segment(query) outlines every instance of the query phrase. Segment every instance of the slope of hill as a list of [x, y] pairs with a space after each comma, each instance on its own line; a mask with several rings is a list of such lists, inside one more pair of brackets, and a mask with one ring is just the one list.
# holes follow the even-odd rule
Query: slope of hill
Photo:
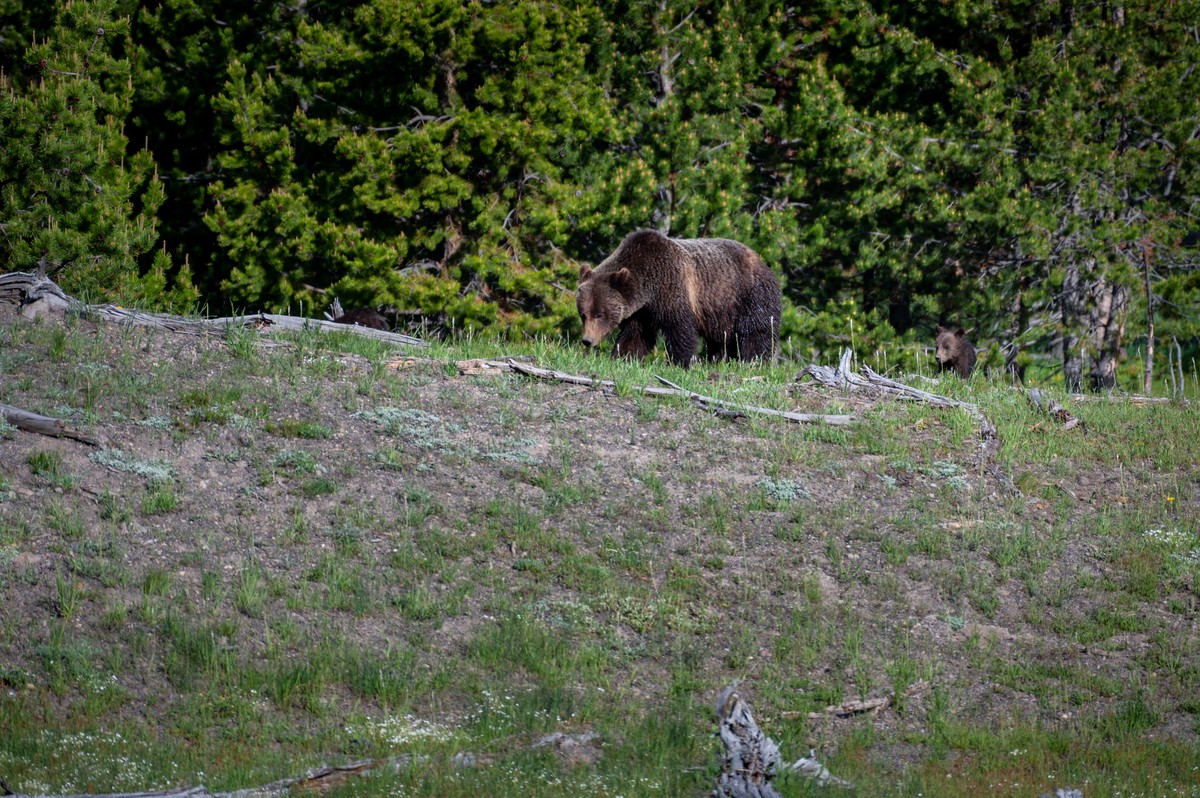
[[[1006, 385], [945, 377], [933, 389], [978, 403], [1000, 432], [997, 476], [974, 468], [978, 429], [967, 414], [795, 383], [796, 366], [637, 367], [539, 342], [518, 349], [468, 339], [412, 357], [354, 336], [293, 335], [279, 344], [250, 330], [208, 337], [109, 325], [78, 317], [31, 323], [0, 307], [0, 402], [64, 419], [101, 439], [101, 447], [0, 427], [0, 775], [21, 794], [138, 790], [202, 783], [221, 790], [262, 784], [316, 765], [374, 758], [396, 763], [341, 784], [339, 792], [408, 795], [699, 795], [711, 788], [716, 762], [712, 699], [737, 679], [762, 725], [792, 759], [811, 749], [864, 795], [1036, 794], [1070, 783], [1088, 795], [1200, 795], [1200, 630], [1200, 475], [1197, 407], [1109, 400], [1070, 403], [1087, 427], [1065, 430]], [[855, 414], [846, 428], [714, 415], [685, 401], [639, 395], [658, 373], [695, 391], [757, 406]], [[511, 373], [462, 374], [455, 361], [505, 353], [529, 354], [540, 364], [615, 379], [612, 392], [531, 380]], [[783, 779], [786, 795], [828, 789]], [[557, 731], [578, 745], [535, 745]]]

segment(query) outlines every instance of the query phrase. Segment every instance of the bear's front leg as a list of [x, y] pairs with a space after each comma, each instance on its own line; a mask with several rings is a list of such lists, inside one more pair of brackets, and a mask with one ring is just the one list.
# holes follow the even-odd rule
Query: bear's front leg
[[652, 319], [640, 313], [632, 316], [621, 323], [616, 343], [613, 352], [613, 357], [624, 357], [642, 360], [646, 358], [655, 345], [657, 337], [657, 331]]

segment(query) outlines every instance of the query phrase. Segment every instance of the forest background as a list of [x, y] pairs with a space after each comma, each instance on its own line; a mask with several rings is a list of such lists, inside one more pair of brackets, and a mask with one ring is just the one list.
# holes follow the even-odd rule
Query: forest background
[[631, 229], [652, 226], [679, 237], [721, 236], [748, 243], [776, 270], [785, 291], [784, 353], [829, 362], [845, 344], [884, 366], [916, 364], [939, 321], [965, 326], [988, 353], [984, 363], [1079, 388], [1141, 388], [1151, 319], [1162, 377], [1168, 349], [1194, 374], [1200, 347], [1200, 0], [1093, 2], [941, 0], [722, 3], [699, 0], [400, 0], [257, 2], [226, 0], [59, 0], [53, 3], [0, 0], [0, 271], [35, 269], [40, 261], [69, 294], [175, 311], [285, 310], [319, 317], [336, 295], [347, 306], [384, 305], [402, 328], [571, 338], [579, 332], [572, 293], [580, 263], [599, 263]]

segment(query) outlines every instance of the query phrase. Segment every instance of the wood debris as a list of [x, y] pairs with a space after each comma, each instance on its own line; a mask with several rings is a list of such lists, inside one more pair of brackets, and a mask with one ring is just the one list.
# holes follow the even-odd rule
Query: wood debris
[[[647, 395], [658, 396], [670, 396], [688, 398], [705, 409], [724, 415], [737, 414], [770, 416], [798, 423], [822, 423], [839, 426], [850, 424], [854, 416], [837, 414], [812, 414], [778, 410], [739, 404], [698, 394], [679, 387], [658, 376], [660, 381], [671, 387], [645, 386], [632, 386], [630, 390]], [[532, 377], [569, 384], [615, 390], [617, 385], [612, 381], [603, 380], [546, 369], [510, 360], [510, 366], [513, 371]]]
[[[875, 714], [895, 704], [895, 694], [891, 693], [880, 697], [864, 700], [851, 700], [838, 705], [827, 706], [823, 711], [814, 712], [794, 711], [786, 711], [780, 714], [786, 718], [806, 717], [813, 720], [821, 719], [830, 716], [838, 718], [847, 718], [866, 713]], [[927, 690], [929, 685], [923, 679], [914, 683], [904, 690], [903, 695], [907, 698], [911, 698]]]
[[1047, 393], [1038, 389], [1025, 389], [1025, 394], [1036, 408], [1048, 413], [1057, 421], [1062, 424], [1065, 431], [1080, 426], [1086, 431], [1086, 427], [1081, 420], [1072, 415], [1067, 409], [1060, 404]]
[[979, 448], [974, 459], [974, 467], [988, 472], [1013, 493], [1020, 493], [1007, 475], [992, 462], [1001, 445], [996, 427], [983, 414], [978, 406], [948, 397], [930, 393], [880, 375], [867, 366], [863, 366], [863, 374], [856, 373], [849, 367], [853, 352], [847, 348], [842, 354], [837, 368], [814, 364], [808, 366], [796, 376], [797, 381], [809, 376], [818, 384], [847, 390], [870, 391], [908, 401], [915, 401], [941, 408], [960, 408], [968, 412], [979, 425]]
[[716, 786], [711, 794], [712, 798], [780, 798], [772, 782], [780, 771], [789, 771], [814, 780], [821, 786], [831, 784], [850, 788], [851, 784], [835, 776], [816, 759], [814, 751], [790, 764], [783, 764], [779, 746], [757, 726], [749, 707], [733, 684], [722, 690], [716, 705], [719, 736], [725, 748]]
[[0, 416], [9, 424], [21, 430], [53, 437], [69, 438], [93, 446], [100, 446], [100, 441], [94, 437], [67, 425], [63, 420], [34, 413], [6, 404], [0, 404]]
[[44, 306], [59, 314], [68, 310], [110, 321], [137, 326], [144, 326], [194, 334], [221, 334], [234, 327], [297, 331], [343, 332], [367, 337], [393, 344], [414, 347], [428, 347], [427, 342], [411, 336], [353, 325], [340, 324], [330, 321], [275, 314], [261, 313], [209, 319], [189, 319], [170, 314], [152, 313], [107, 304], [86, 305], [68, 296], [51, 280], [40, 274], [12, 272], [0, 276], [0, 298], [17, 297], [22, 307], [22, 314], [28, 316], [45, 312], [35, 309]]

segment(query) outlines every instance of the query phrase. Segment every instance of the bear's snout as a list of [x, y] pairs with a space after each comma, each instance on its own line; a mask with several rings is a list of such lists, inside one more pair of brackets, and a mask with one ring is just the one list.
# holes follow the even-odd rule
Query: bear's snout
[[584, 320], [581, 338], [582, 343], [589, 348], [598, 345], [612, 329], [612, 326], [595, 318]]

